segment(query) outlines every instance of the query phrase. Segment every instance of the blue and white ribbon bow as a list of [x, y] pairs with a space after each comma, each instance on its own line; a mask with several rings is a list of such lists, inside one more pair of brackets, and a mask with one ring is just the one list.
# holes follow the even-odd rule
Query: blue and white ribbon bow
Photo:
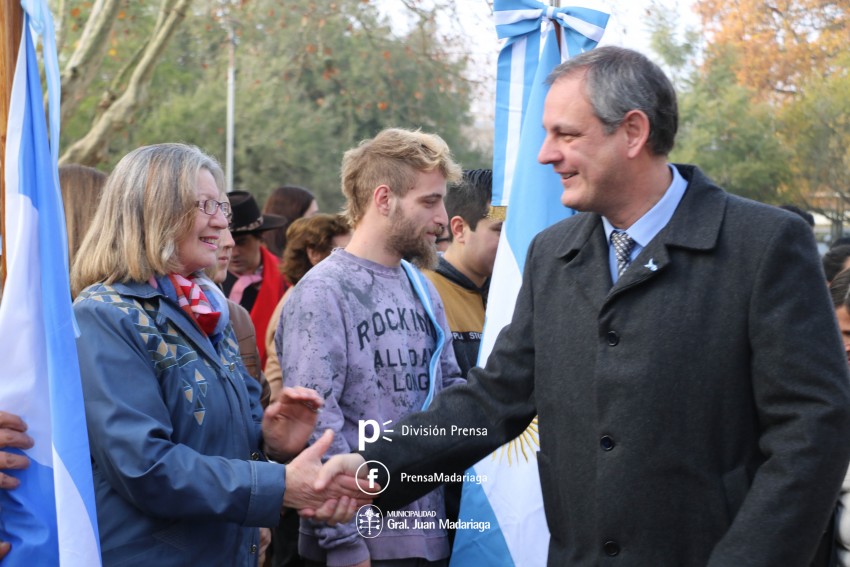
[[609, 15], [593, 9], [574, 7], [552, 7], [535, 0], [494, 0], [494, 16], [498, 38], [507, 40], [499, 55], [497, 73], [494, 156], [494, 176], [492, 205], [497, 206], [507, 206], [509, 202], [524, 115], [537, 69], [546, 28], [554, 21], [561, 27], [561, 56], [562, 60], [594, 48], [602, 37]]

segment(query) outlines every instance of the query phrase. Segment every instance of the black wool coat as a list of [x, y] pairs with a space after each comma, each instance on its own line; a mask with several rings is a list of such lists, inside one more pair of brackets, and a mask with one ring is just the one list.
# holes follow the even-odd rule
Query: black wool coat
[[850, 376], [811, 230], [801, 219], [784, 211], [727, 194], [693, 166], [675, 166], [690, 184], [674, 215], [612, 288], [603, 226], [599, 214], [580, 213], [542, 232], [532, 243], [512, 323], [502, 331], [485, 368], [471, 370], [468, 384], [444, 390], [427, 412], [410, 416], [403, 424], [487, 428], [487, 436], [396, 437], [368, 448], [363, 456], [383, 462], [395, 476], [378, 506], [392, 507], [434, 486], [399, 482], [399, 474], [463, 470], [518, 433], [539, 413], [539, 470], [550, 536], [549, 565], [654, 567], [723, 566], [805, 567], [809, 562], [831, 514], [850, 458]]

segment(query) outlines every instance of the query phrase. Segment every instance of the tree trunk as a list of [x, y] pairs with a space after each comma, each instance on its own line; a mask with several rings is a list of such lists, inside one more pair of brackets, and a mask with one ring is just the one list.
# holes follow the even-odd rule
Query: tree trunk
[[[117, 16], [120, 0], [96, 0], [85, 26], [78, 45], [71, 56], [61, 74], [62, 95], [61, 100], [61, 118], [62, 124], [75, 112], [91, 81], [99, 69], [109, 43], [107, 40]], [[61, 33], [64, 41], [65, 31], [64, 27], [68, 22], [63, 18]]]
[[184, 19], [191, 0], [178, 0], [174, 2], [164, 0], [158, 21], [163, 23], [153, 29], [152, 36], [145, 46], [130, 76], [126, 89], [118, 96], [110, 91], [104, 94], [101, 104], [102, 111], [96, 118], [89, 132], [82, 138], [69, 147], [59, 160], [60, 164], [74, 163], [92, 166], [104, 160], [109, 140], [113, 135], [123, 129], [130, 123], [137, 108], [147, 100], [147, 87], [150, 82], [157, 63], [168, 42], [179, 25]]

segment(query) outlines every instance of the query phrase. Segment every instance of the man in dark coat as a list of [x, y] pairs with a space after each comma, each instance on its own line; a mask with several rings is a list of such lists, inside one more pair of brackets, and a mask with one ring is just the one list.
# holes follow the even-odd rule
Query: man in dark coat
[[[563, 177], [562, 204], [584, 212], [543, 231], [531, 244], [512, 322], [500, 335], [485, 368], [471, 370], [468, 384], [445, 390], [428, 410], [393, 425], [392, 444], [379, 440], [362, 453], [338, 457], [325, 467], [320, 482], [338, 472], [350, 474], [364, 459], [380, 461], [393, 473], [377, 505], [389, 509], [432, 486], [405, 481], [411, 476], [462, 470], [520, 433], [538, 413], [541, 450], [538, 459], [546, 515], [551, 534], [548, 565], [619, 565], [631, 567], [744, 566], [808, 566], [830, 518], [850, 454], [850, 378], [810, 228], [798, 216], [725, 193], [695, 167], [668, 164], [677, 126], [676, 94], [661, 70], [641, 54], [621, 48], [605, 46], [569, 60], [554, 70], [542, 120], [547, 133], [539, 158]], [[447, 435], [403, 435], [430, 426], [446, 427]], [[457, 435], [450, 425], [459, 426], [484, 435]]]

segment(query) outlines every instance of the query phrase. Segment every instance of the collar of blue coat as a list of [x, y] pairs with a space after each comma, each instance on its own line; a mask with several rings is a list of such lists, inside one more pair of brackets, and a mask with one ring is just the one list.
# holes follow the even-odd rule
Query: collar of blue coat
[[141, 300], [158, 300], [159, 307], [156, 316], [157, 321], [161, 323], [163, 318], [167, 318], [212, 361], [219, 365], [220, 358], [216, 351], [215, 347], [226, 335], [229, 324], [229, 309], [223, 295], [212, 282], [205, 277], [199, 277], [198, 281], [214, 308], [222, 314], [212, 336], [207, 337], [180, 307], [176, 299], [176, 293], [167, 277], [159, 277], [155, 279], [160, 287], [156, 288], [147, 282], [135, 282], [115, 283], [111, 285], [120, 295]]
[[[696, 250], [710, 250], [716, 245], [725, 212], [727, 193], [715, 184], [696, 166], [689, 165], [673, 164], [688, 184], [688, 188], [668, 224], [656, 237], [668, 246], [674, 246]], [[569, 259], [585, 246], [593, 233], [602, 223], [601, 216], [595, 213], [581, 213], [558, 223], [556, 227], [564, 223], [575, 223], [575, 229], [565, 233], [565, 237], [557, 249], [557, 256]]]

